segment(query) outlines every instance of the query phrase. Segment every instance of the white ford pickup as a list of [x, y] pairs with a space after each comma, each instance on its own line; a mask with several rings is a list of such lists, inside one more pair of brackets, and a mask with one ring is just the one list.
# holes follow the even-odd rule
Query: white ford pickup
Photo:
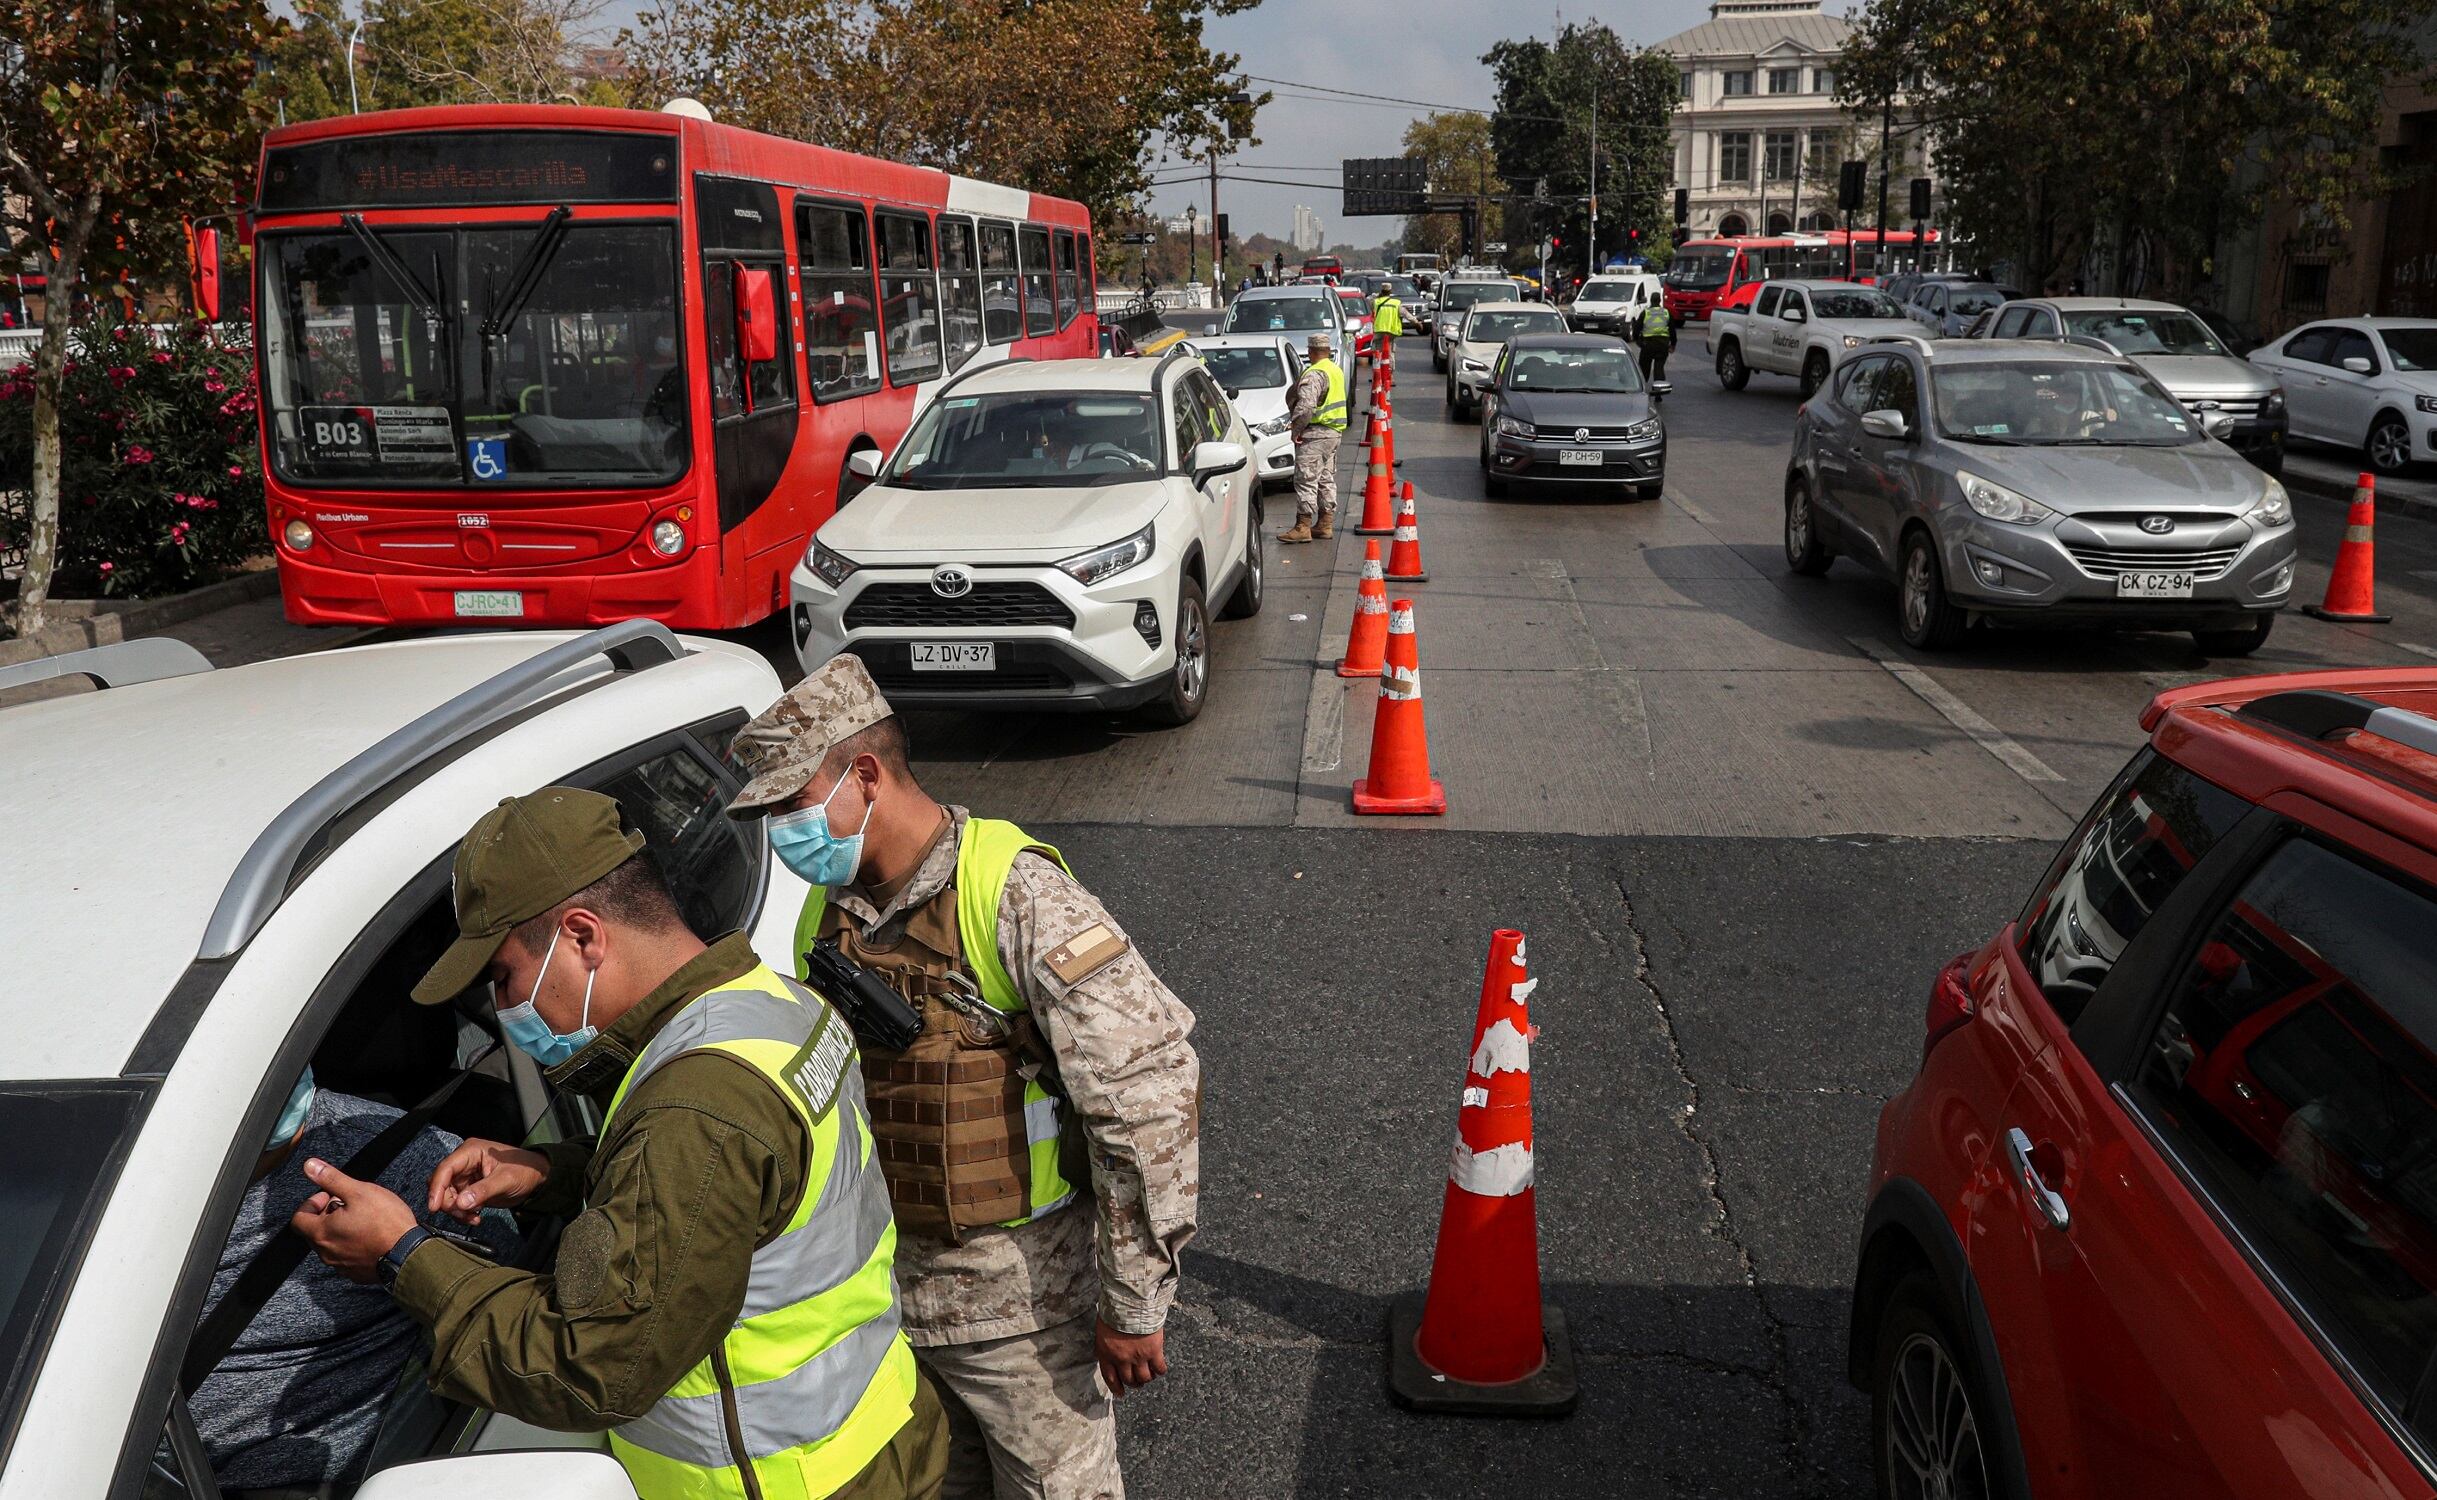
[[1766, 284], [1745, 310], [1712, 312], [1707, 334], [1717, 376], [1725, 390], [1742, 391], [1754, 370], [1795, 376], [1805, 399], [1816, 392], [1854, 350], [1892, 336], [1921, 338], [1921, 330], [1890, 297], [1874, 288], [1846, 282], [1783, 281]]

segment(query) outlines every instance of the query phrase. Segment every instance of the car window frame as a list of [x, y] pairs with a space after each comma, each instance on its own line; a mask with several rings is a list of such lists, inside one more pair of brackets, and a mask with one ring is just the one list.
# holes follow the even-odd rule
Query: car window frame
[[[2379, 347], [2366, 330], [2346, 327], [2338, 330], [2329, 349], [2325, 366], [2335, 373], [2357, 380], [2374, 380], [2386, 373]], [[2352, 357], [2366, 357], [2372, 367], [2366, 372], [2354, 372], [2344, 367], [2343, 360]], [[2357, 341], [2358, 348], [2348, 350], [2348, 343]]]
[[1863, 381], [1875, 382], [1882, 377], [1884, 369], [1894, 358], [1893, 353], [1875, 352], [1860, 356], [1845, 365], [1838, 378], [1831, 404], [1858, 422], [1859, 417], [1876, 408], [1865, 404], [1856, 404], [1848, 398]]

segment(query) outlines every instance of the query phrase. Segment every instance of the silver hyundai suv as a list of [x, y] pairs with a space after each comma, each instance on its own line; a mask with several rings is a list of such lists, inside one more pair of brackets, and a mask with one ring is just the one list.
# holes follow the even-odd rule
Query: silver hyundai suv
[[2134, 362], [2079, 345], [2038, 341], [1969, 340], [1875, 348], [1851, 358], [1826, 391], [1799, 408], [1785, 489], [1784, 553], [1794, 572], [1817, 576], [1839, 555], [1898, 582], [1902, 636], [1924, 650], [1956, 646], [1971, 626], [2049, 622], [2189, 630], [2209, 655], [2244, 655], [2263, 644], [2292, 588], [2297, 546], [2292, 507], [2283, 486], [2219, 441], [2229, 419], [2192, 415]]

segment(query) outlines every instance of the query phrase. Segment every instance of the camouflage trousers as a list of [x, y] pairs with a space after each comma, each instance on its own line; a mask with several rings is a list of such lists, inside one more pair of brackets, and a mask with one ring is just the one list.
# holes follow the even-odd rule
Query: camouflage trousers
[[1295, 493], [1298, 523], [1310, 523], [1322, 515], [1334, 516], [1338, 507], [1337, 483], [1338, 455], [1343, 433], [1314, 426], [1296, 445]]
[[949, 1442], [943, 1500], [1124, 1500], [1124, 1486], [1118, 1463], [1113, 1402], [1098, 1373], [1094, 1314], [1087, 1314], [1033, 1333], [967, 1343], [916, 1347], [916, 1362], [937, 1386], [947, 1417]]

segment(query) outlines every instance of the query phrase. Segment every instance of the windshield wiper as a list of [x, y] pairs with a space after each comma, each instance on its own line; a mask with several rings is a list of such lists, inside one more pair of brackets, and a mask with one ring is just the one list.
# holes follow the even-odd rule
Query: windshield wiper
[[425, 288], [396, 254], [367, 224], [360, 213], [342, 214], [341, 223], [361, 244], [374, 263], [427, 321], [430, 336], [436, 343], [449, 321], [434, 292]]
[[512, 271], [505, 293], [498, 298], [479, 329], [482, 340], [485, 406], [493, 405], [496, 355], [504, 348], [506, 331], [518, 320], [564, 239], [567, 225], [572, 216], [570, 206], [558, 205], [541, 221], [535, 236]]
[[2025, 440], [2002, 436], [1960, 433], [1948, 433], [1947, 436], [1954, 441], [1989, 446], [2030, 446]]

